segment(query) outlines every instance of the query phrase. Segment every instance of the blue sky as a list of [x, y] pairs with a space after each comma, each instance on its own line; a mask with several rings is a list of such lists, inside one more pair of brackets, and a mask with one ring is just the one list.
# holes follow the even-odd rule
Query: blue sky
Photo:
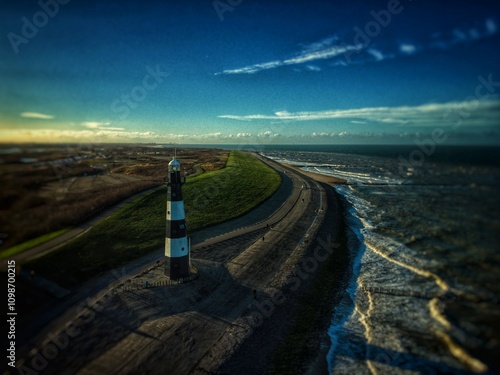
[[500, 6], [493, 1], [272, 1], [226, 0], [188, 1], [145, 1], [21, 0], [0, 2], [0, 141], [9, 141], [207, 143], [332, 143], [411, 143], [443, 131], [449, 143], [500, 143]]

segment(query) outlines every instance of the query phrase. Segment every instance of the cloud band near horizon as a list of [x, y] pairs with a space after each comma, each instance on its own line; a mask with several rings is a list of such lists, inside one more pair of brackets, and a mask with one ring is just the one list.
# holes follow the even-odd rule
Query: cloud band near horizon
[[369, 122], [402, 125], [432, 126], [441, 125], [454, 125], [459, 119], [462, 126], [497, 126], [500, 113], [500, 100], [467, 100], [462, 102], [432, 103], [415, 106], [381, 107], [372, 107], [353, 109], [297, 112], [280, 111], [270, 115], [261, 114], [239, 115], [221, 115], [217, 117], [241, 121], [267, 120], [277, 121], [310, 121], [344, 119], [349, 119], [351, 123], [357, 124]]

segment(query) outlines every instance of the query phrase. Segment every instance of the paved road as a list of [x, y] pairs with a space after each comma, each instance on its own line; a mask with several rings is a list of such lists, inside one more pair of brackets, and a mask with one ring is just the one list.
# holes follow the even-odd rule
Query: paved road
[[281, 174], [283, 182], [277, 192], [269, 199], [258, 207], [242, 217], [234, 219], [203, 231], [203, 233], [193, 235], [193, 248], [197, 249], [206, 247], [212, 244], [261, 229], [267, 229], [267, 225], [273, 225], [281, 221], [298, 201], [302, 191], [301, 186], [302, 179], [297, 174], [289, 173], [283, 173], [283, 168], [278, 164], [274, 162], [266, 162]]
[[[50, 310], [37, 314], [37, 323], [30, 328], [35, 329], [45, 327], [39, 335], [29, 343], [28, 349], [40, 346], [50, 332], [57, 334], [72, 322], [82, 329], [82, 333], [71, 339], [70, 350], [50, 361], [45, 373], [77, 373], [84, 374], [107, 373], [188, 373], [194, 370], [193, 365], [205, 360], [208, 352], [225, 334], [226, 330], [251, 304], [256, 289], [260, 296], [266, 296], [268, 283], [281, 272], [288, 259], [311, 229], [312, 222], [317, 225], [317, 217], [321, 207], [321, 190], [308, 179], [288, 168], [286, 176], [292, 184], [289, 196], [266, 220], [251, 224], [251, 219], [239, 221], [239, 228], [214, 238], [203, 239], [193, 247], [193, 262], [200, 270], [200, 278], [195, 282], [179, 286], [130, 291], [114, 288], [145, 267], [161, 258], [163, 251], [158, 251], [106, 276], [92, 280], [84, 285], [64, 302]], [[89, 307], [89, 312], [77, 307], [84, 299]], [[271, 161], [265, 162], [281, 171], [286, 168]], [[105, 292], [113, 289], [116, 294], [104, 296]], [[267, 223], [274, 223], [272, 230], [267, 228]], [[303, 190], [302, 185], [316, 188]], [[30, 332], [24, 331], [25, 338]]]

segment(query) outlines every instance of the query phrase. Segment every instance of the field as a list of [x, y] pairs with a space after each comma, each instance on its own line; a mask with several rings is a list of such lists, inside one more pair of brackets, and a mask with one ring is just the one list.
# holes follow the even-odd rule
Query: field
[[[70, 288], [99, 273], [142, 256], [164, 245], [166, 191], [166, 187], [138, 199], [123, 207], [115, 213], [57, 251], [25, 265], [37, 273]], [[182, 190], [186, 204], [187, 227], [190, 233], [201, 228], [242, 215], [272, 195], [280, 185], [281, 179], [277, 173], [249, 154], [236, 151], [232, 151], [228, 159], [226, 168], [207, 173], [188, 179]]]
[[[166, 176], [167, 165], [174, 152], [173, 148], [163, 148], [140, 145], [103, 145], [83, 147], [78, 145], [45, 145], [41, 146], [19, 145], [3, 145], [0, 149], [0, 176], [2, 183], [0, 194], [0, 256], [10, 253], [13, 246], [28, 247], [27, 240], [33, 244], [40, 243], [49, 233], [62, 233], [61, 231], [81, 223], [116, 203], [136, 193], [162, 184]], [[187, 175], [216, 170], [225, 165], [229, 152], [215, 149], [186, 149], [176, 151], [183, 162], [183, 167]]]

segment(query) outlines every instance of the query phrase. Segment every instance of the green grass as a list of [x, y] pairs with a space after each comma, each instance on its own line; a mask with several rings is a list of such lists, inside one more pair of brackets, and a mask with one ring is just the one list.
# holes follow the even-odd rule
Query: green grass
[[67, 232], [71, 228], [66, 228], [60, 230], [49, 233], [43, 235], [28, 241], [22, 243], [5, 250], [0, 254], [0, 260], [3, 260], [13, 256], [26, 250], [44, 243], [63, 234]]
[[[88, 231], [67, 244], [57, 251], [30, 262], [27, 266], [50, 279], [67, 286], [75, 285], [97, 274], [142, 256], [163, 246], [165, 233], [166, 187], [139, 198], [121, 208], [107, 219], [95, 225]], [[187, 224], [189, 232], [242, 215], [261, 203], [275, 192], [281, 183], [279, 174], [254, 157], [247, 153], [232, 151], [225, 168], [188, 179], [187, 183], [183, 186], [183, 194], [186, 205]]]
[[225, 168], [214, 172], [195, 177], [183, 187], [183, 192], [186, 203], [188, 226], [192, 231], [205, 226], [228, 220], [242, 215], [261, 203], [275, 192], [281, 183], [281, 176], [254, 157], [247, 153], [232, 151], [229, 156]]

